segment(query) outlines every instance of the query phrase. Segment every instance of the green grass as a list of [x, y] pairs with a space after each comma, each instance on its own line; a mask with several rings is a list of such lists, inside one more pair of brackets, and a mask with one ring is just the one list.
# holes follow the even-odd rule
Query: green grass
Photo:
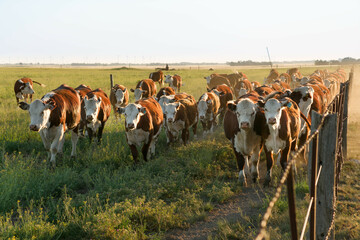
[[[74, 87], [84, 83], [94, 89], [100, 87], [106, 92], [110, 92], [109, 73], [113, 74], [115, 82], [133, 88], [137, 81], [148, 77], [150, 70], [138, 69], [70, 69], [0, 68], [0, 156], [0, 239], [157, 239], [161, 239], [167, 230], [176, 227], [186, 227], [193, 222], [204, 218], [216, 203], [224, 202], [242, 189], [237, 183], [236, 165], [231, 147], [220, 126], [214, 134], [192, 141], [185, 147], [180, 144], [167, 148], [165, 133], [161, 134], [157, 144], [156, 157], [147, 163], [143, 162], [135, 166], [125, 138], [123, 119], [119, 123], [112, 115], [106, 124], [101, 145], [89, 144], [88, 139], [80, 139], [77, 148], [77, 160], [70, 159], [70, 136], [66, 136], [63, 158], [58, 158], [58, 165], [55, 170], [51, 170], [39, 134], [29, 131], [29, 114], [17, 108], [13, 89], [14, 81], [22, 77], [28, 77], [47, 85], [44, 89], [35, 84], [35, 99], [64, 83]], [[182, 76], [184, 85], [181, 90], [192, 94], [197, 99], [207, 88], [203, 77], [211, 73], [206, 70], [195, 70], [181, 69], [175, 72]], [[235, 69], [245, 72], [251, 80], [262, 82], [263, 78], [268, 74], [269, 69]], [[308, 190], [300, 185], [297, 196], [304, 198]], [[286, 206], [277, 206], [280, 215], [287, 214]], [[315, 68], [301, 69], [304, 74], [310, 74]], [[217, 72], [230, 73], [230, 69]], [[274, 224], [274, 231], [280, 234], [277, 229]], [[252, 223], [257, 224], [258, 217]]]

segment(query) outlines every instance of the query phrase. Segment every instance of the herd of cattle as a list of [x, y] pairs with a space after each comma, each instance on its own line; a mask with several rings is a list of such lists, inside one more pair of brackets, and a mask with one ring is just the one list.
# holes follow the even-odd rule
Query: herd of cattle
[[[273, 154], [279, 153], [281, 166], [285, 169], [290, 152], [305, 144], [310, 131], [311, 118], [310, 109], [322, 114], [346, 78], [346, 73], [342, 68], [330, 73], [326, 70], [317, 70], [308, 77], [303, 77], [297, 68], [293, 68], [281, 74], [273, 68], [262, 86], [259, 82], [249, 81], [244, 73], [222, 74], [215, 74], [205, 77], [208, 91], [201, 95], [197, 102], [193, 96], [180, 91], [182, 80], [179, 75], [164, 75], [162, 71], [151, 73], [148, 79], [140, 80], [134, 89], [129, 89], [134, 93], [135, 103], [129, 103], [129, 91], [125, 86], [117, 84], [111, 88], [110, 97], [100, 89], [93, 90], [88, 86], [83, 85], [73, 88], [64, 84], [46, 94], [41, 98], [32, 102], [33, 82], [43, 85], [28, 78], [23, 78], [16, 81], [14, 89], [17, 102], [20, 108], [30, 113], [30, 130], [39, 132], [46, 150], [49, 152], [50, 162], [55, 166], [56, 154], [62, 153], [65, 131], [72, 130], [72, 157], [76, 156], [76, 146], [79, 136], [84, 136], [85, 131], [91, 141], [94, 136], [100, 142], [105, 124], [110, 116], [113, 107], [116, 118], [125, 117], [125, 128], [126, 138], [135, 162], [138, 162], [138, 146], [141, 150], [145, 162], [155, 153], [155, 145], [162, 128], [165, 128], [168, 144], [177, 141], [180, 135], [184, 146], [189, 140], [191, 127], [196, 138], [197, 126], [201, 121], [204, 134], [210, 133], [219, 122], [223, 122], [225, 135], [231, 142], [237, 161], [240, 182], [246, 186], [245, 164], [247, 167], [249, 157], [251, 165], [250, 173], [253, 181], [257, 180], [259, 176], [258, 165], [261, 151], [264, 149], [267, 161], [267, 171], [264, 185], [270, 184], [272, 167], [274, 163]], [[156, 88], [157, 82], [162, 87], [158, 92]], [[170, 87], [163, 87], [165, 81]]]

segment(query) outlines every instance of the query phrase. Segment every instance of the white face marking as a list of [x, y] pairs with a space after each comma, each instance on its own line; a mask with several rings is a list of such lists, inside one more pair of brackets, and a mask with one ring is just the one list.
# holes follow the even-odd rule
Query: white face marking
[[240, 97], [246, 94], [247, 94], [247, 90], [244, 88], [242, 88], [240, 89], [238, 95], [239, 93], [238, 97]]
[[257, 107], [255, 103], [254, 103], [250, 100], [245, 98], [239, 101], [236, 107], [236, 113], [238, 121], [239, 127], [241, 129], [252, 129], [255, 118], [256, 112]]
[[300, 84], [304, 85], [305, 84], [310, 80], [306, 77], [303, 77], [300, 82]]
[[209, 84], [211, 79], [211, 76], [207, 76], [206, 78], [207, 84]]
[[49, 120], [50, 114], [51, 112], [49, 108], [49, 104], [45, 104], [40, 100], [35, 100], [35, 101], [31, 103], [28, 110], [30, 115], [31, 122], [30, 124], [31, 130], [38, 131], [43, 130], [41, 129], [46, 128], [46, 126]]
[[176, 102], [177, 103], [173, 103], [165, 104], [165, 114], [168, 121], [171, 120], [171, 122], [174, 122], [175, 120], [176, 114], [178, 110], [178, 108], [180, 105], [180, 103]]
[[99, 98], [95, 96], [89, 99], [88, 96], [85, 96], [84, 99], [84, 107], [86, 114], [86, 120], [89, 122], [94, 122], [98, 119], [97, 118], [100, 108], [101, 102], [101, 98]]
[[50, 93], [46, 93], [42, 98], [42, 101], [46, 102], [47, 101], [53, 96], [57, 93], [53, 92], [48, 92]]
[[265, 115], [266, 119], [268, 125], [272, 126], [274, 129], [279, 127], [280, 123], [280, 120], [282, 111], [282, 107], [280, 102], [276, 99], [272, 99], [274, 98], [270, 99], [266, 102], [264, 107], [265, 111]]
[[115, 94], [116, 99], [117, 103], [115, 104], [118, 108], [119, 107], [123, 104], [125, 96], [126, 89], [125, 91], [123, 91], [120, 89], [116, 89]]
[[141, 111], [142, 106], [139, 104], [131, 103], [133, 104], [129, 104], [126, 108], [125, 106], [125, 113], [124, 111], [125, 117], [125, 121], [126, 127], [130, 128], [131, 129], [136, 129], [138, 122], [139, 124], [140, 118], [141, 116], [145, 114], [142, 112]]
[[207, 94], [203, 94], [200, 99], [198, 103], [198, 107], [199, 117], [200, 119], [201, 117], [205, 118], [208, 108], [208, 102], [207, 104], [208, 96]]
[[145, 91], [139, 88], [136, 88], [134, 91], [135, 101], [137, 101], [141, 99], [142, 97], [142, 95]]
[[165, 114], [165, 103], [169, 103], [170, 101], [170, 100], [174, 99], [175, 95], [171, 95], [165, 96], [167, 95], [162, 95], [159, 100], [159, 103], [162, 109], [163, 114]]
[[171, 75], [166, 75], [165, 77], [165, 81], [163, 82], [168, 83], [172, 83], [173, 81], [173, 79]]
[[301, 96], [305, 96], [309, 95], [311, 97], [307, 97], [305, 102], [304, 99], [305, 98], [301, 98], [299, 102], [299, 107], [301, 112], [307, 117], [310, 111], [311, 106], [313, 102], [313, 96], [314, 92], [313, 88], [312, 88], [308, 86], [303, 86], [295, 89], [295, 91], [299, 91], [301, 94]]
[[28, 81], [26, 84], [25, 82], [25, 87], [20, 91], [24, 94], [34, 94], [34, 91], [32, 87]]

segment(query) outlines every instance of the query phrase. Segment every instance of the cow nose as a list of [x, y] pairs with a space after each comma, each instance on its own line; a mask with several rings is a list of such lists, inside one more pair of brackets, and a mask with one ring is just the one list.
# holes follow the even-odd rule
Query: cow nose
[[201, 117], [200, 115], [200, 119], [204, 119], [204, 118], [203, 114]]
[[128, 126], [129, 129], [131, 129], [135, 128], [135, 125], [133, 123], [129, 123]]
[[35, 125], [30, 125], [30, 130], [34, 131], [38, 131], [40, 129]]
[[249, 123], [247, 122], [241, 122], [241, 128], [242, 128], [244, 129], [249, 128]]
[[168, 122], [173, 122], [173, 118], [168, 118]]
[[91, 115], [89, 115], [86, 117], [87, 121], [92, 121], [93, 120], [93, 116]]
[[269, 118], [268, 121], [269, 124], [275, 124], [276, 123], [276, 119], [274, 118]]

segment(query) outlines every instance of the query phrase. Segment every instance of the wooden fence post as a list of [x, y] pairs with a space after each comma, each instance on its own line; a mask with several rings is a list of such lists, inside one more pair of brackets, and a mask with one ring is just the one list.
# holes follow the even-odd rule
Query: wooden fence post
[[[343, 126], [342, 135], [342, 145], [343, 159], [347, 159], [347, 134], [348, 116], [348, 108], [349, 96], [350, 82], [349, 83], [341, 83], [340, 88], [341, 89], [344, 85], [344, 94], [343, 111], [343, 115], [342, 120], [343, 118], [342, 128]], [[352, 73], [349, 74], [351, 74], [349, 78], [350, 81], [352, 80]]]
[[113, 76], [114, 75], [110, 74], [110, 86], [111, 90], [113, 86]]
[[[335, 191], [336, 165], [337, 143], [338, 140], [336, 136], [337, 136], [338, 127], [337, 120], [337, 114], [330, 114], [325, 117], [323, 126], [320, 130], [319, 135], [318, 158], [319, 164], [322, 164], [322, 171], [319, 178], [317, 189], [316, 213], [317, 217], [316, 222], [316, 239], [324, 239], [330, 227], [334, 211]], [[334, 227], [330, 235], [330, 239], [334, 239]]]

